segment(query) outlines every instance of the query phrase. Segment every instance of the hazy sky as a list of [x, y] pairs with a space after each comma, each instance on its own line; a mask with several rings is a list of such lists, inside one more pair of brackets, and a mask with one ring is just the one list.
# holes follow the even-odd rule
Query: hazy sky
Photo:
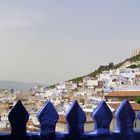
[[26, 82], [36, 82], [51, 83], [70, 79], [79, 76], [87, 74], [92, 71], [93, 71], [100, 65], [108, 64], [110, 61], [116, 63], [130, 56], [133, 49], [140, 48], [140, 0], [131, 0], [1, 0], [0, 3], [0, 80], [10, 80]]

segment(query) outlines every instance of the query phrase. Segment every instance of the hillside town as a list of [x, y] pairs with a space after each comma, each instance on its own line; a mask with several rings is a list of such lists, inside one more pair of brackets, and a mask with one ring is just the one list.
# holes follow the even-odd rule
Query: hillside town
[[[85, 125], [85, 130], [90, 132], [93, 128], [92, 112], [102, 100], [105, 100], [113, 114], [123, 99], [128, 99], [132, 107], [136, 113], [140, 110], [140, 105], [137, 99], [140, 95], [140, 61], [133, 62], [127, 59], [119, 68], [115, 69], [111, 69], [100, 73], [95, 77], [87, 76], [83, 77], [82, 81], [80, 82], [67, 81], [59, 83], [52, 87], [48, 87], [36, 86], [28, 91], [18, 91], [3, 89], [0, 90], [0, 131], [10, 131], [10, 125], [7, 117], [9, 112], [19, 99], [20, 99], [29, 113], [30, 117], [27, 126], [28, 131], [39, 131], [39, 123], [37, 119], [36, 115], [39, 110], [47, 101], [51, 101], [54, 106], [59, 114], [59, 119], [56, 128], [56, 130], [62, 131], [66, 131], [67, 129], [65, 117], [65, 114], [70, 106], [74, 100], [77, 100], [82, 108], [86, 114], [87, 118]], [[115, 124], [114, 119], [113, 119], [110, 127], [114, 130]], [[135, 128], [138, 128], [140, 125], [136, 119], [135, 124]], [[137, 68], [130, 68], [135, 65]]]

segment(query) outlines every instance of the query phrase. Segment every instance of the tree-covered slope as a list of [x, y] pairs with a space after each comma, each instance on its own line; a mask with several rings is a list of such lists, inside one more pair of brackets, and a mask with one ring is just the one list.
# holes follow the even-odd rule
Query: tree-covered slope
[[[103, 65], [101, 66], [97, 69], [95, 71], [83, 76], [79, 77], [69, 80], [69, 81], [78, 82], [82, 82], [83, 77], [88, 76], [95, 77], [99, 74], [103, 72], [101, 71], [104, 71], [112, 69], [116, 69], [120, 67], [127, 61], [136, 62], [136, 61], [140, 61], [140, 54], [137, 55], [129, 58], [124, 61], [114, 65], [112, 62], [107, 65]], [[133, 65], [128, 68], [135, 68], [138, 66], [134, 65], [136, 66]]]

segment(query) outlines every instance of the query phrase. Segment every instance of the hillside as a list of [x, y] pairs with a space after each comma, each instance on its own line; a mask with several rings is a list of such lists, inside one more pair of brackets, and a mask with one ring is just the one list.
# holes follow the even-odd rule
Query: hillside
[[[127, 61], [136, 62], [136, 61], [140, 61], [140, 54], [137, 55], [132, 57], [131, 57], [125, 60], [124, 61], [114, 65], [112, 62], [107, 65], [103, 65], [101, 66], [97, 69], [95, 71], [83, 76], [79, 77], [69, 80], [69, 81], [78, 82], [76, 83], [82, 82], [83, 77], [88, 76], [95, 77], [103, 71], [112, 69], [116, 69], [120, 67]], [[140, 66], [138, 65], [133, 65], [129, 66], [129, 68], [136, 68]]]

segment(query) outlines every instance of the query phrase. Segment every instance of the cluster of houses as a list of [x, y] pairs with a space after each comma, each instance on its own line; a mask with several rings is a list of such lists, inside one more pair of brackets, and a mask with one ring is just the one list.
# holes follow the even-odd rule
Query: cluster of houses
[[[93, 130], [93, 125], [94, 123], [91, 116], [93, 111], [102, 100], [105, 100], [113, 113], [114, 113], [123, 99], [128, 99], [133, 108], [136, 113], [140, 110], [140, 106], [135, 100], [137, 96], [140, 96], [140, 68], [127, 68], [130, 62], [126, 62], [123, 66], [117, 69], [113, 69], [108, 71], [104, 71], [95, 77], [85, 76], [81, 83], [75, 83], [71, 81], [68, 81], [57, 84], [54, 88], [45, 88], [41, 86], [35, 86], [32, 90], [25, 92], [14, 92], [6, 90], [0, 90], [0, 131], [9, 131], [10, 127], [8, 119], [8, 113], [18, 100], [21, 100], [25, 106], [30, 115], [30, 118], [28, 122], [27, 129], [30, 131], [35, 131], [39, 130], [39, 123], [36, 117], [36, 115], [40, 108], [45, 104], [47, 100], [51, 101], [59, 114], [59, 120], [56, 127], [56, 130], [61, 131], [66, 131], [67, 129], [65, 117], [66, 112], [74, 100], [77, 100], [84, 111], [85, 111], [87, 118], [85, 125], [85, 131], [89, 131]], [[110, 126], [113, 130], [115, 126], [114, 118]], [[136, 119], [135, 127], [138, 128], [140, 125]]]

